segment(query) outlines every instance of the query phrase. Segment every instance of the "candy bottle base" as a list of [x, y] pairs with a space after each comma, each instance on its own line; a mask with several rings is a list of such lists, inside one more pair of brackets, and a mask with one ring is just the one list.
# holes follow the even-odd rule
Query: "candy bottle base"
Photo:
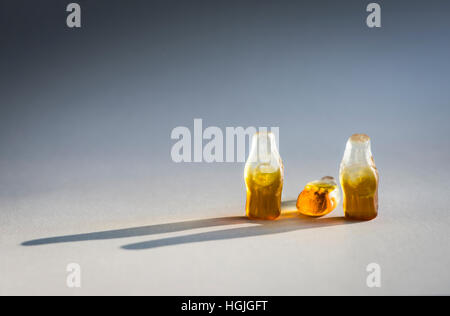
[[363, 197], [356, 197], [352, 198], [351, 196], [345, 198], [344, 203], [344, 213], [345, 217], [350, 219], [357, 220], [371, 220], [377, 217], [378, 213], [377, 206], [377, 196]]
[[368, 216], [353, 215], [346, 213], [345, 214], [345, 218], [352, 220], [365, 221], [369, 221], [375, 219], [377, 216], [377, 214], [372, 215]]
[[270, 196], [260, 192], [255, 192], [251, 194], [247, 194], [246, 213], [247, 217], [251, 219], [274, 220], [278, 218], [281, 214], [281, 198]]

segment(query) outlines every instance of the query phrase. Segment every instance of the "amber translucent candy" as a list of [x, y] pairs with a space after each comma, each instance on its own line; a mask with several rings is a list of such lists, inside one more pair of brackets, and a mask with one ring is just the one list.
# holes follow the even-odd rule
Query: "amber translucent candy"
[[379, 175], [372, 156], [370, 145], [370, 138], [364, 134], [356, 134], [349, 138], [340, 170], [340, 180], [343, 192], [343, 206], [345, 217], [358, 220], [371, 220], [378, 216], [378, 189]]
[[245, 178], [247, 187], [246, 214], [250, 219], [263, 219], [272, 220], [278, 218], [281, 214], [281, 202], [282, 176], [280, 168], [272, 172], [266, 172], [259, 170], [262, 168], [258, 168], [248, 173]]
[[271, 133], [256, 133], [252, 139], [252, 147], [245, 167], [245, 171], [244, 175], [247, 193], [246, 206], [246, 215], [251, 219], [273, 220], [277, 218], [281, 215], [281, 198], [283, 183], [283, 165], [276, 146], [274, 135]]
[[339, 188], [333, 177], [323, 177], [321, 180], [309, 182], [305, 187], [298, 197], [296, 206], [300, 213], [308, 216], [319, 217], [330, 213], [336, 208], [340, 200]]

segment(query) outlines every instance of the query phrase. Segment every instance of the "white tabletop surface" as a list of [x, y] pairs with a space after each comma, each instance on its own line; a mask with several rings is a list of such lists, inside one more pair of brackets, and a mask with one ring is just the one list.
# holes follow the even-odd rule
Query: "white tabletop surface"
[[[28, 187], [22, 194], [2, 198], [2, 220], [1, 225], [0, 294], [52, 294], [73, 295], [90, 294], [218, 295], [385, 294], [450, 294], [449, 213], [449, 178], [431, 165], [413, 173], [406, 162], [401, 171], [395, 167], [380, 168], [380, 204], [379, 217], [369, 222], [350, 222], [343, 218], [342, 206], [324, 218], [313, 219], [292, 214], [296, 196], [309, 173], [308, 168], [292, 168], [287, 161], [283, 208], [286, 214], [279, 220], [271, 222], [249, 221], [243, 217], [245, 197], [242, 175], [242, 165], [193, 165], [171, 164], [154, 174], [128, 174], [116, 179], [105, 179], [96, 182], [92, 175], [77, 175], [87, 182], [72, 181], [53, 188]], [[73, 262], [78, 263], [82, 270], [82, 287], [75, 289], [66, 287], [66, 265]], [[367, 265], [373, 262], [381, 266], [381, 288], [370, 288], [366, 286]]]

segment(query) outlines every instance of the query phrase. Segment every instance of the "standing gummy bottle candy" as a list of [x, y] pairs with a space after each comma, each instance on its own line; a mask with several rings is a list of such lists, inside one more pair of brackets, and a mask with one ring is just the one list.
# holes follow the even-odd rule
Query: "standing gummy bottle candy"
[[378, 213], [378, 185], [379, 179], [378, 172], [373, 159], [371, 151], [370, 138], [364, 134], [354, 134], [348, 139], [342, 162], [340, 168], [340, 180], [343, 192], [343, 206], [345, 217], [358, 220], [370, 220], [376, 217]]
[[251, 150], [245, 166], [245, 180], [247, 193], [246, 208], [246, 216], [252, 219], [263, 219], [272, 220], [278, 218], [281, 213], [281, 195], [282, 191], [284, 174], [282, 161], [277, 149], [274, 135], [270, 132], [259, 132], [253, 136], [252, 141]]

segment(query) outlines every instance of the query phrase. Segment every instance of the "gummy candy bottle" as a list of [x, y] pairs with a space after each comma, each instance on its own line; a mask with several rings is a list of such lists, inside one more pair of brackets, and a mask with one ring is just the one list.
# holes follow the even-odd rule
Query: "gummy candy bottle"
[[278, 151], [273, 133], [268, 132], [255, 133], [252, 139], [252, 143], [250, 153], [245, 166], [245, 180], [247, 193], [246, 208], [246, 216], [252, 219], [261, 219], [272, 220], [278, 218], [281, 213], [281, 198], [284, 174], [282, 161]]
[[345, 217], [360, 220], [370, 220], [376, 217], [378, 213], [378, 186], [379, 178], [377, 169], [375, 165], [371, 151], [370, 138], [364, 134], [354, 134], [348, 139], [342, 162], [340, 168], [340, 180], [343, 192], [343, 206]]

